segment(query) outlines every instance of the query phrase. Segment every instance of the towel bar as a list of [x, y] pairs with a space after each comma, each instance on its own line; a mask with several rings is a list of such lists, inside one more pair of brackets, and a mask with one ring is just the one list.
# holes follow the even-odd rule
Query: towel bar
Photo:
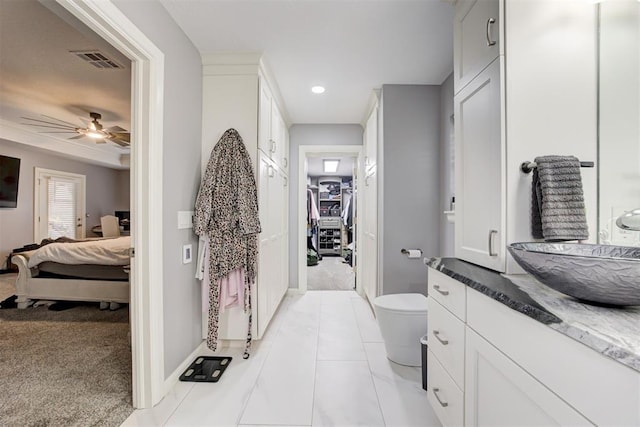
[[[520, 169], [523, 173], [527, 174], [533, 171], [533, 169], [537, 167], [537, 163], [533, 162], [526, 161], [521, 164]], [[580, 166], [586, 168], [593, 168], [595, 165], [593, 161], [586, 161], [582, 162], [581, 160], [580, 165]]]

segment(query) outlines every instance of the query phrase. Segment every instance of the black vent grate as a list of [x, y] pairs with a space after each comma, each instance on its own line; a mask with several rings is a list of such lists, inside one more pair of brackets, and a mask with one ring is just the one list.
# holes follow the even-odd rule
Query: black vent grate
[[95, 67], [101, 69], [124, 69], [124, 67], [112, 59], [109, 58], [100, 51], [95, 50], [93, 51], [71, 51], [71, 53], [75, 55], [84, 61], [89, 63]]

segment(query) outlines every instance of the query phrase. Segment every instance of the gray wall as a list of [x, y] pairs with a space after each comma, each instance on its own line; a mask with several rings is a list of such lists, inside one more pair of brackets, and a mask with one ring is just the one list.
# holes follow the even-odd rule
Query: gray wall
[[298, 264], [299, 260], [298, 247], [298, 214], [297, 210], [299, 197], [298, 191], [299, 147], [303, 145], [362, 145], [363, 129], [359, 124], [298, 124], [290, 127], [289, 131], [290, 137], [290, 157], [289, 179], [290, 184], [289, 211], [289, 250], [290, 254], [289, 275], [289, 287], [298, 288]]
[[163, 200], [164, 240], [163, 271], [165, 376], [170, 375], [201, 342], [201, 308], [200, 283], [195, 278], [195, 263], [182, 265], [182, 245], [192, 243], [193, 249], [197, 250], [197, 238], [191, 229], [177, 230], [177, 212], [181, 210], [193, 210], [200, 179], [200, 161], [202, 118], [202, 65], [198, 51], [159, 2], [114, 0], [115, 5], [165, 54], [164, 114], [163, 155], [164, 161]]
[[0, 153], [9, 156], [21, 159], [19, 184], [18, 203], [16, 209], [6, 208], [0, 209], [0, 268], [4, 268], [7, 257], [11, 250], [34, 242], [33, 230], [34, 204], [34, 167], [86, 175], [86, 211], [88, 215], [86, 222], [87, 236], [95, 236], [90, 231], [91, 226], [100, 225], [100, 217], [109, 214], [113, 215], [114, 210], [129, 210], [129, 171], [112, 169], [65, 158], [54, 153], [0, 138]]
[[403, 248], [409, 249], [418, 248], [423, 249], [423, 257], [439, 256], [440, 186], [439, 152], [440, 136], [440, 86], [410, 85], [383, 85], [382, 92], [383, 113], [382, 117], [383, 123], [382, 159], [377, 159], [382, 168], [378, 183], [382, 198], [378, 228], [382, 231], [382, 246], [380, 251], [382, 264], [382, 294], [413, 292], [427, 294], [426, 269], [421, 259], [409, 259], [399, 251]]
[[[450, 209], [450, 202], [455, 190], [455, 183], [454, 178], [455, 174], [454, 163], [454, 129], [452, 117], [454, 113], [453, 100], [454, 95], [453, 82], [453, 73], [441, 84], [440, 95], [440, 107], [441, 111], [440, 124], [440, 180], [441, 184], [440, 189], [440, 210], [443, 212]], [[440, 212], [440, 256], [445, 257], [454, 257], [454, 224], [447, 221], [446, 217]]]

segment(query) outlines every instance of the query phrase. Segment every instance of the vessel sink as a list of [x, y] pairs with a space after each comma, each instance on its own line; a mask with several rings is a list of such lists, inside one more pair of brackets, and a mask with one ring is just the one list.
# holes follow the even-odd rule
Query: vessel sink
[[640, 305], [640, 248], [609, 245], [601, 245], [570, 243], [547, 243], [525, 242], [509, 244], [508, 250], [522, 268], [542, 283], [562, 293], [587, 302], [619, 306]]

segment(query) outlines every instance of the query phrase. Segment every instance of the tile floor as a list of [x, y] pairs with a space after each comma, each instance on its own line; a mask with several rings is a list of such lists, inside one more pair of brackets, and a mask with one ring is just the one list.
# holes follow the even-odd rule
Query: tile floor
[[355, 273], [353, 269], [349, 264], [344, 262], [344, 258], [335, 256], [324, 255], [317, 265], [307, 267], [307, 286], [308, 290], [353, 290], [355, 282]]
[[255, 342], [251, 358], [242, 360], [240, 349], [228, 348], [217, 353], [234, 357], [219, 383], [195, 383], [179, 382], [155, 408], [135, 411], [122, 426], [392, 426], [440, 426], [421, 386], [421, 369], [400, 366], [386, 359], [383, 341], [368, 303], [353, 291], [310, 291], [303, 295], [287, 295], [271, 323], [263, 340]]

